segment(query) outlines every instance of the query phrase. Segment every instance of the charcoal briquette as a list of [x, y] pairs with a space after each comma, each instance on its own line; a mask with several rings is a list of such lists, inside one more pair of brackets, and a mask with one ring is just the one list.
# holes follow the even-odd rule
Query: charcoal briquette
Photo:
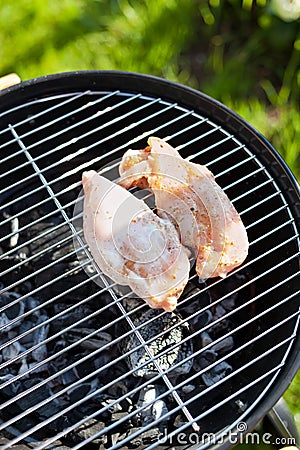
[[[181, 318], [174, 313], [167, 313], [139, 329], [142, 337], [147, 343], [147, 347], [149, 351], [156, 359], [156, 364], [151, 360], [149, 353], [145, 347], [141, 347], [127, 356], [126, 360], [130, 369], [134, 370], [134, 376], [150, 378], [156, 375], [158, 370], [156, 365], [157, 363], [162, 370], [166, 370], [171, 369], [173, 365], [179, 364], [172, 372], [172, 376], [176, 376], [189, 372], [192, 366], [192, 358], [180, 365], [182, 360], [193, 354], [193, 346], [191, 340], [181, 341], [189, 335], [189, 328], [187, 323], [182, 323]], [[124, 353], [140, 345], [139, 339], [134, 332], [121, 342], [121, 351]], [[134, 324], [137, 326], [154, 318], [161, 313], [156, 310], [150, 309], [134, 319]], [[172, 345], [176, 346], [171, 350], [167, 351]], [[159, 356], [161, 352], [165, 352], [163, 355]], [[150, 362], [141, 367], [141, 366], [148, 361]], [[161, 333], [163, 335], [154, 338]], [[172, 328], [175, 324], [177, 326]]]
[[227, 376], [227, 375], [231, 373], [232, 369], [232, 368], [227, 362], [223, 361], [218, 364], [211, 369], [206, 372], [202, 374], [202, 378], [206, 386], [211, 386]]
[[85, 397], [91, 390], [91, 385], [88, 383], [82, 383], [68, 390], [68, 396], [71, 403], [75, 403]]
[[[138, 435], [133, 437], [128, 444], [128, 447], [131, 448], [136, 448], [142, 445], [142, 439], [140, 434]], [[126, 437], [129, 437], [140, 431], [140, 428], [138, 427], [132, 427], [134, 428], [130, 428], [127, 432]]]
[[211, 349], [220, 355], [223, 355], [229, 352], [234, 346], [234, 340], [232, 336], [230, 335], [223, 339], [218, 342], [211, 347]]
[[[16, 404], [23, 410], [25, 411], [29, 408], [36, 405], [40, 402], [49, 398], [52, 394], [51, 390], [47, 384], [45, 384], [33, 390], [24, 396], [16, 400]], [[32, 388], [43, 380], [39, 378], [31, 378], [24, 381], [21, 385], [21, 392]]]
[[158, 427], [152, 428], [143, 432], [142, 431], [141, 438], [144, 445], [148, 445], [152, 443], [157, 441], [161, 435], [161, 432], [159, 428]]
[[[81, 425], [76, 431], [77, 436], [83, 441], [89, 438], [98, 433], [101, 433], [105, 427], [105, 423], [96, 419], [93, 418], [86, 421], [85, 424]], [[98, 436], [93, 439], [93, 444], [104, 444], [106, 441], [106, 437], [103, 433], [102, 435]]]
[[7, 383], [5, 382], [9, 382], [10, 383], [4, 386], [1, 386], [1, 394], [7, 398], [11, 398], [18, 394], [21, 390], [21, 382], [20, 380], [10, 381], [15, 377], [11, 374], [6, 374], [8, 375], [2, 376], [0, 378], [0, 383], [1, 385]]

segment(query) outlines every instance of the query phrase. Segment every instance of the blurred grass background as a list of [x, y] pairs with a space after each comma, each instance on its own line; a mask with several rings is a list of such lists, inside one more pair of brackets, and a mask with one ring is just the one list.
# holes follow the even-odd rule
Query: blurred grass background
[[[150, 74], [176, 81], [200, 90], [222, 102], [237, 112], [262, 133], [282, 155], [298, 179], [300, 178], [300, 0], [61, 0], [27, 0], [9, 1], [1, 0], [0, 5], [0, 76], [14, 71], [24, 80], [47, 74], [73, 70], [106, 69], [132, 71]], [[286, 393], [285, 398], [300, 424], [300, 375], [299, 373]]]

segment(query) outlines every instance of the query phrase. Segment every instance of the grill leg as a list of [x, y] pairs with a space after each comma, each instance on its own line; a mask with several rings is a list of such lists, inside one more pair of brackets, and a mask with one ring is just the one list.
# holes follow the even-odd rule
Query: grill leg
[[[299, 445], [299, 435], [295, 421], [293, 416], [286, 403], [282, 397], [278, 402], [267, 414], [264, 418], [262, 422], [262, 427], [272, 434], [275, 437], [281, 438], [283, 443], [284, 440], [289, 443], [294, 442], [293, 444], [288, 444], [296, 446]], [[279, 448], [283, 447], [282, 444]]]

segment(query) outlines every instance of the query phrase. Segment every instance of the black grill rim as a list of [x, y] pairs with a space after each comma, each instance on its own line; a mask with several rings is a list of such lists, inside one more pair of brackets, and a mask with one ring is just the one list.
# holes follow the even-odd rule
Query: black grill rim
[[[181, 106], [186, 107], [203, 114], [232, 133], [251, 150], [268, 169], [284, 195], [295, 220], [295, 225], [300, 233], [300, 189], [296, 179], [284, 160], [265, 137], [236, 113], [220, 102], [201, 92], [174, 82], [153, 76], [139, 73], [118, 71], [86, 71], [66, 72], [44, 76], [26, 81], [0, 91], [0, 124], [5, 117], [5, 113], [12, 108], [19, 107], [24, 103], [41, 99], [49, 96], [76, 92], [85, 90], [100, 91], [123, 90], [121, 92], [140, 93], [172, 102], [176, 102]], [[271, 409], [288, 387], [300, 367], [300, 336], [298, 332], [287, 360], [268, 393], [261, 401], [247, 419], [248, 431], [254, 428], [266, 413]], [[227, 448], [231, 445], [226, 439], [223, 444], [210, 447], [212, 448]], [[197, 447], [189, 447], [196, 450]]]
[[0, 116], [9, 109], [19, 106], [24, 101], [28, 102], [53, 95], [76, 92], [89, 89], [97, 91], [121, 89], [123, 92], [136, 93], [158, 97], [171, 102], [176, 102], [180, 105], [189, 108], [206, 115], [210, 119], [221, 124], [225, 128], [236, 135], [245, 144], [268, 166], [281, 188], [285, 193], [290, 201], [290, 205], [296, 217], [300, 221], [300, 187], [295, 177], [281, 156], [262, 134], [235, 112], [220, 102], [204, 93], [190, 87], [154, 76], [140, 73], [108, 70], [100, 71], [95, 70], [91, 71], [83, 71], [65, 72], [43, 76], [25, 81], [0, 91]]

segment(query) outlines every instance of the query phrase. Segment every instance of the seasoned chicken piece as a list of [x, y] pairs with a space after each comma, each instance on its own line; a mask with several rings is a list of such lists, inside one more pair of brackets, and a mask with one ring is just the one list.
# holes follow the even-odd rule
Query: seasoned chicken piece
[[83, 172], [82, 180], [84, 192], [83, 228], [85, 238], [94, 259], [101, 271], [117, 284], [129, 286], [135, 294], [146, 301], [153, 308], [162, 308], [170, 312], [174, 310], [178, 300], [188, 280], [190, 267], [187, 250], [181, 245], [176, 228], [170, 221], [159, 217], [148, 207], [144, 201], [137, 198], [125, 189], [103, 177], [94, 171]]
[[168, 216], [178, 229], [182, 244], [193, 249], [196, 257], [196, 270], [199, 277], [203, 279], [220, 276], [225, 277], [227, 273], [242, 263], [246, 258], [248, 251], [248, 240], [245, 228], [236, 210], [225, 193], [215, 181], [213, 174], [204, 166], [190, 162], [182, 158], [177, 151], [164, 141], [158, 138], [151, 137], [148, 142], [149, 146], [142, 150], [129, 150], [124, 154], [119, 168], [121, 177], [119, 184], [127, 189], [133, 186], [151, 189], [154, 193], [158, 214], [162, 217]]

